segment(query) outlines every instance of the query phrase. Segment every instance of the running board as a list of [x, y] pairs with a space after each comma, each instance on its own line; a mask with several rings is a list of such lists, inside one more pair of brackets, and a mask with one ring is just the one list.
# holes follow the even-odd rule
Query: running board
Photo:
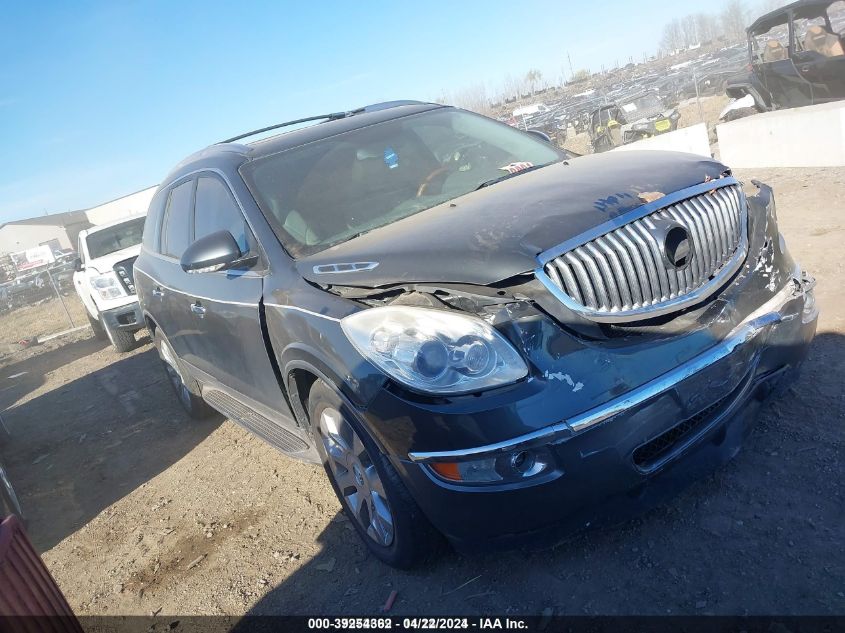
[[202, 397], [208, 404], [233, 421], [261, 438], [279, 450], [285, 453], [300, 453], [308, 450], [309, 446], [302, 439], [225, 393], [217, 389], [206, 387], [202, 391]]

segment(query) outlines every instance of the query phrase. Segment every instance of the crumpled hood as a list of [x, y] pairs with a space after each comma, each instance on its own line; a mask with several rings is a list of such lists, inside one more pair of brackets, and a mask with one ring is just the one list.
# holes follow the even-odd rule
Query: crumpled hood
[[[297, 261], [298, 270], [303, 277], [319, 284], [373, 287], [410, 282], [489, 284], [535, 269], [537, 255], [608, 220], [630, 212], [643, 204], [638, 194], [648, 192], [670, 193], [720, 176], [728, 168], [714, 160], [690, 154], [653, 151], [627, 151], [585, 156], [514, 177], [414, 215]], [[372, 269], [333, 273], [315, 273], [314, 267], [377, 261]]]

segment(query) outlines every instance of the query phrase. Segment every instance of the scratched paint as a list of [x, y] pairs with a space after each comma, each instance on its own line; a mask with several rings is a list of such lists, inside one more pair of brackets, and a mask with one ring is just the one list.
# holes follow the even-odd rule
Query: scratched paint
[[581, 382], [575, 382], [569, 374], [565, 374], [561, 372], [550, 372], [547, 370], [544, 375], [549, 380], [558, 380], [566, 382], [572, 389], [573, 393], [580, 391], [585, 385]]

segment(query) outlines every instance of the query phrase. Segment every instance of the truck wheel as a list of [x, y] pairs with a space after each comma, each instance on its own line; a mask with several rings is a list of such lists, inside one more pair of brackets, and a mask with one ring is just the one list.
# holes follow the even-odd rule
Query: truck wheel
[[101, 325], [105, 330], [108, 337], [114, 349], [119, 353], [124, 353], [129, 351], [135, 346], [136, 342], [133, 332], [122, 330], [113, 330], [104, 323]]
[[86, 309], [86, 314], [95, 337], [98, 340], [107, 340], [108, 336], [102, 324], [98, 319], [94, 319]]
[[443, 538], [432, 526], [419, 508], [388, 459], [378, 448], [356, 418], [341, 413], [345, 408], [339, 396], [323, 380], [317, 380], [310, 390], [308, 411], [314, 440], [331, 484], [345, 512], [369, 550], [379, 559], [388, 565], [402, 569], [409, 568], [442, 549]]
[[180, 404], [187, 414], [193, 419], [199, 420], [208, 418], [217, 413], [202, 398], [192, 393], [186, 384], [179, 366], [178, 360], [170, 345], [157, 328], [152, 337], [169, 381], [176, 394]]

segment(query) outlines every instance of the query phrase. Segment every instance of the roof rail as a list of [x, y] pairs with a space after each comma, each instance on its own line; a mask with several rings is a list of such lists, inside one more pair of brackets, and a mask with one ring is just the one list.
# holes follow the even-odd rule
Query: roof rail
[[373, 112], [400, 106], [409, 105], [420, 105], [425, 102], [407, 100], [398, 100], [373, 104], [349, 111], [333, 113], [308, 117], [286, 122], [266, 127], [239, 135], [219, 142], [219, 144], [231, 143], [252, 136], [276, 129], [313, 121], [328, 121], [340, 119], [365, 112]]
[[364, 111], [364, 107], [355, 110], [344, 112], [339, 112], [322, 115], [318, 115], [285, 122], [245, 133], [230, 138], [219, 142], [219, 144], [231, 143], [242, 139], [269, 131], [298, 124], [312, 121], [335, 120], [344, 118]]

